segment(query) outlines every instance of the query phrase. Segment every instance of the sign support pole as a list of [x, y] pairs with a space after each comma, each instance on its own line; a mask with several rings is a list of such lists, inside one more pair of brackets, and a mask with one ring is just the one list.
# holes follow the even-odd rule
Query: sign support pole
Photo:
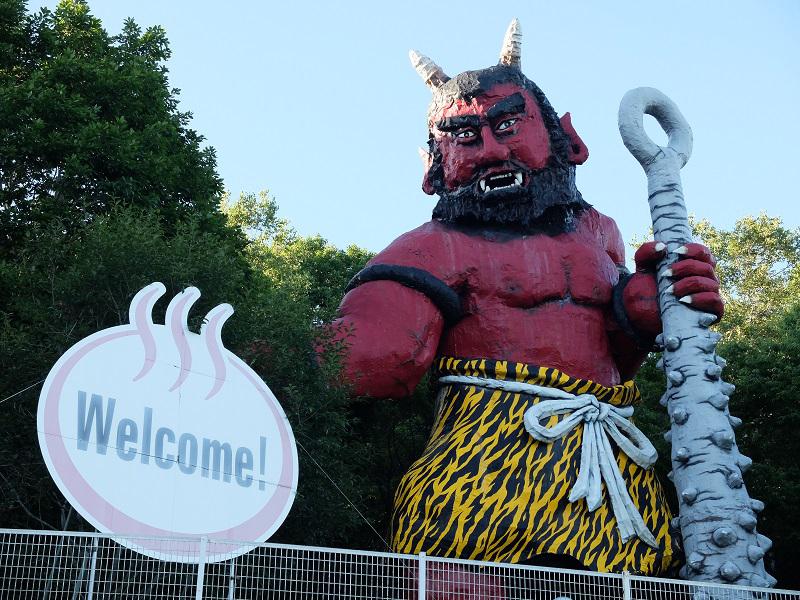
[[207, 554], [208, 537], [203, 535], [200, 539], [200, 544], [198, 561], [197, 582], [196, 587], [195, 600], [202, 600], [203, 596], [204, 577], [204, 573]]

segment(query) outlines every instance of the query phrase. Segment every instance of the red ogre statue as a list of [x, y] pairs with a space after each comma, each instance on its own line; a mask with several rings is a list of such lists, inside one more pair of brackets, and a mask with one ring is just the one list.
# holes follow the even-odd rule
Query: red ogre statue
[[[396, 551], [508, 562], [534, 562], [548, 556], [567, 557], [593, 570], [659, 573], [673, 567], [678, 552], [669, 527], [670, 514], [651, 466], [656, 454], [628, 419], [640, 395], [631, 380], [661, 329], [652, 269], [663, 254], [663, 245], [647, 243], [636, 252], [636, 273], [625, 270], [624, 243], [614, 221], [588, 205], [575, 186], [575, 166], [584, 162], [589, 154], [566, 113], [560, 120], [541, 90], [520, 71], [520, 30], [516, 20], [508, 30], [499, 65], [449, 78], [433, 61], [412, 51], [412, 62], [434, 94], [428, 113], [429, 136], [423, 190], [439, 197], [431, 221], [399, 237], [354, 278], [341, 304], [337, 325], [347, 334], [346, 374], [360, 396], [397, 397], [408, 395], [431, 367], [440, 384], [435, 425], [424, 453], [404, 477], [397, 492], [393, 520], [393, 544]], [[684, 259], [673, 266], [674, 292], [684, 303], [721, 316], [722, 304], [710, 254], [702, 245], [688, 244]]]

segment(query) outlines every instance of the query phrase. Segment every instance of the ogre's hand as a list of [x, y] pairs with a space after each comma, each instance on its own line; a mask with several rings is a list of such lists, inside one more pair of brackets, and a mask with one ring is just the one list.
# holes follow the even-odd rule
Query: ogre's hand
[[[719, 293], [719, 282], [714, 271], [715, 260], [707, 247], [696, 243], [689, 243], [675, 250], [681, 257], [664, 273], [673, 280], [670, 291], [682, 302], [694, 308], [716, 315], [718, 319], [722, 317], [724, 310], [724, 304]], [[664, 257], [666, 249], [662, 242], [647, 242], [638, 249], [634, 256], [636, 271], [629, 280], [623, 292], [623, 304], [631, 324], [641, 333], [647, 335], [655, 335], [661, 331], [661, 324], [657, 301], [657, 292], [655, 278], [655, 266]]]

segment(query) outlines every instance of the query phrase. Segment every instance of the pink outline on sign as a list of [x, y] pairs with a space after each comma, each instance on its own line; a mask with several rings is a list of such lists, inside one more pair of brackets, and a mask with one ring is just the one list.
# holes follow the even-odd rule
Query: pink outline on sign
[[[46, 452], [57, 480], [77, 504], [76, 508], [102, 531], [121, 535], [172, 536], [203, 535], [219, 539], [258, 542], [268, 538], [283, 522], [292, 504], [297, 480], [297, 461], [296, 448], [284, 413], [264, 382], [240, 359], [226, 349], [222, 348], [227, 356], [216, 355], [215, 367], [224, 374], [225, 366], [216, 361], [227, 359], [227, 363], [240, 372], [260, 394], [278, 427], [283, 459], [278, 483], [266, 483], [276, 488], [269, 499], [255, 515], [240, 524], [224, 530], [186, 533], [167, 530], [152, 526], [132, 517], [109, 502], [93, 489], [72, 461], [65, 445], [59, 415], [63, 388], [72, 370], [91, 351], [114, 340], [134, 335], [141, 336], [145, 350], [145, 367], [154, 360], [153, 335], [143, 335], [149, 327], [141, 310], [143, 302], [137, 306], [137, 324], [110, 328], [105, 335], [90, 336], [68, 350], [50, 374], [43, 390], [40, 406]], [[229, 544], [220, 544], [218, 560], [248, 551], [253, 545], [243, 544], [236, 549]], [[169, 547], [175, 552], [190, 554], [199, 552], [199, 542], [186, 540]], [[136, 540], [135, 550], [157, 552], [162, 556], [157, 540]], [[209, 550], [209, 560], [214, 560], [214, 545], [212, 541]], [[186, 556], [171, 556], [170, 560], [187, 560]], [[148, 293], [145, 300], [150, 300], [153, 295]], [[219, 335], [219, 327], [212, 327]], [[220, 382], [215, 383], [216, 392]], [[219, 313], [217, 319], [224, 318]]]

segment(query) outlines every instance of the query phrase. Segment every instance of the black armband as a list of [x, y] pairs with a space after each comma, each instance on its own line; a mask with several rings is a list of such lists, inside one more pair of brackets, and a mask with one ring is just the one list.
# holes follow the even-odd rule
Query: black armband
[[347, 286], [345, 292], [348, 292], [362, 284], [374, 281], [392, 281], [424, 294], [436, 307], [441, 313], [448, 327], [454, 324], [463, 317], [463, 313], [460, 296], [444, 282], [423, 269], [412, 267], [384, 264], [378, 264], [367, 267], [354, 276]]
[[653, 341], [649, 339], [649, 336], [645, 336], [639, 333], [630, 321], [624, 306], [623, 297], [624, 290], [628, 282], [632, 275], [625, 266], [618, 265], [619, 277], [619, 281], [613, 289], [612, 296], [612, 308], [615, 319], [622, 330], [627, 336], [634, 340], [637, 345], [641, 348], [650, 351], [654, 351], [658, 350]]

